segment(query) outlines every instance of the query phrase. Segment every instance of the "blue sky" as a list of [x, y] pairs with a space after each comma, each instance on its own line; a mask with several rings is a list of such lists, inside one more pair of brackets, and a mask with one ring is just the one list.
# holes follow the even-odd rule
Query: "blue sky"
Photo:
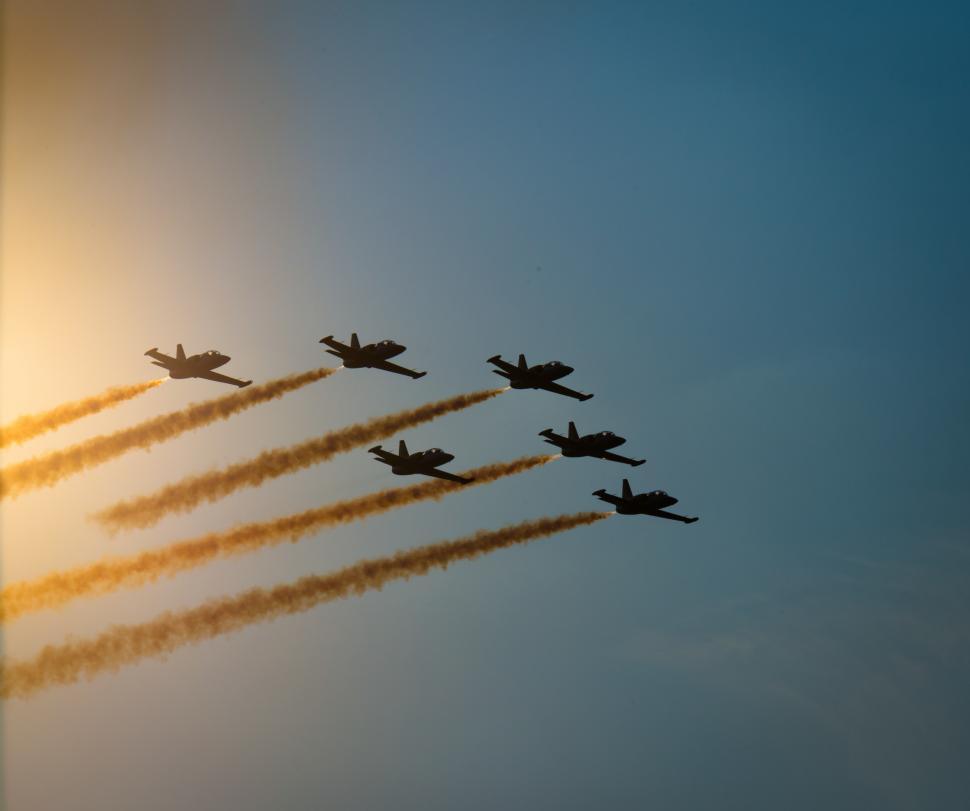
[[[5, 803], [10, 807], [370, 808], [955, 808], [968, 793], [968, 660], [967, 365], [968, 12], [956, 4], [342, 4], [280, 2], [121, 12], [108, 5], [48, 36], [54, 77], [21, 126], [55, 119], [43, 157], [22, 147], [21, 172], [51, 182], [51, 226], [78, 264], [32, 277], [9, 256], [4, 263], [3, 419], [147, 375], [141, 352], [150, 346], [224, 349], [234, 357], [228, 372], [259, 380], [319, 363], [321, 335], [396, 338], [410, 347], [402, 362], [430, 373], [420, 381], [349, 372], [207, 430], [3, 506], [5, 581], [297, 510], [395, 483], [361, 452], [115, 541], [84, 520], [87, 509], [356, 420], [495, 382], [484, 360], [495, 353], [573, 364], [569, 384], [597, 395], [587, 403], [520, 391], [404, 435], [412, 447], [443, 446], [468, 466], [542, 450], [539, 429], [617, 430], [646, 465], [633, 470], [591, 460], [562, 460], [535, 472], [145, 588], [22, 620], [7, 629], [6, 653], [26, 657], [45, 643], [396, 550], [526, 518], [595, 507], [594, 488], [667, 488], [700, 523], [691, 526], [623, 517], [258, 628], [4, 708]], [[211, 395], [207, 385], [185, 380], [8, 455], [11, 461]], [[65, 330], [83, 361], [63, 362]], [[59, 372], [26, 385], [24, 374], [39, 367]]]

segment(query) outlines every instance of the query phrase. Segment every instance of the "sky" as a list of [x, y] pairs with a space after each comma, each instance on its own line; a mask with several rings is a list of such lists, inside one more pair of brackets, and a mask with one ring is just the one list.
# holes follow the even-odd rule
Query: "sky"
[[[145, 349], [223, 350], [233, 359], [222, 371], [258, 382], [332, 362], [317, 342], [323, 335], [403, 342], [402, 364], [430, 372], [421, 380], [350, 370], [216, 424], [0, 505], [4, 584], [401, 484], [362, 449], [143, 530], [110, 537], [88, 516], [119, 499], [368, 417], [497, 384], [485, 360], [496, 353], [575, 366], [566, 383], [597, 395], [587, 403], [519, 390], [393, 438], [455, 452], [455, 469], [544, 451], [540, 429], [616, 430], [643, 467], [567, 458], [517, 477], [130, 590], [23, 617], [0, 629], [4, 656], [19, 662], [47, 645], [407, 548], [529, 518], [597, 508], [595, 489], [669, 490], [696, 525], [623, 516], [194, 646], [90, 680], [0, 704], [4, 808], [358, 809], [639, 808], [941, 809], [958, 807], [970, 791], [963, 755], [970, 744], [970, 596], [968, 286], [970, 12], [959, 3], [589, 3], [33, 2], [12, 0], [3, 7], [2, 260], [0, 267], [0, 422], [155, 375]], [[2, 453], [6, 465], [224, 392], [217, 384], [186, 379]]]

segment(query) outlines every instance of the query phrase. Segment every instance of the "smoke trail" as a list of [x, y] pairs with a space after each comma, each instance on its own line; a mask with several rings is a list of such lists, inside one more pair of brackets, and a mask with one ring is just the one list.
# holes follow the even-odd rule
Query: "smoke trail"
[[0, 499], [15, 496], [26, 490], [52, 485], [63, 478], [104, 463], [135, 448], [147, 449], [153, 445], [173, 438], [183, 433], [229, 417], [252, 406], [271, 400], [328, 376], [334, 372], [333, 368], [323, 367], [254, 386], [217, 398], [189, 405], [184, 409], [159, 416], [111, 434], [97, 436], [76, 445], [0, 469]]
[[128, 386], [121, 386], [108, 389], [100, 394], [77, 401], [66, 403], [41, 414], [21, 416], [8, 425], [0, 428], [0, 448], [13, 444], [20, 444], [32, 438], [124, 402], [164, 383], [169, 378], [160, 378]]
[[0, 591], [0, 622], [5, 622], [29, 612], [60, 606], [76, 598], [103, 594], [127, 587], [135, 587], [190, 569], [202, 566], [216, 559], [244, 554], [265, 547], [298, 540], [320, 529], [354, 521], [425, 500], [438, 499], [476, 484], [484, 484], [546, 464], [558, 456], [539, 455], [484, 466], [463, 472], [462, 476], [473, 478], [475, 482], [465, 485], [443, 480], [432, 480], [409, 486], [389, 489], [264, 522], [241, 525], [224, 532], [212, 533], [133, 556], [110, 558], [94, 564], [51, 574], [36, 580], [10, 584]]
[[450, 541], [441, 542], [358, 563], [329, 574], [310, 576], [269, 589], [255, 588], [235, 596], [213, 600], [182, 612], [167, 612], [141, 625], [117, 625], [96, 637], [47, 647], [30, 660], [0, 665], [0, 698], [25, 697], [54, 684], [68, 684], [151, 657], [163, 657], [181, 647], [239, 630], [250, 625], [309, 610], [318, 605], [381, 588], [392, 581], [423, 575], [435, 568], [445, 569], [454, 562], [473, 559], [496, 550], [521, 544], [604, 519], [613, 513], [586, 512], [527, 521], [492, 531], [482, 531]]
[[113, 531], [125, 528], [144, 528], [155, 524], [168, 513], [187, 512], [204, 502], [214, 502], [242, 488], [259, 486], [266, 480], [297, 471], [364, 444], [388, 437], [402, 430], [469, 407], [495, 397], [506, 389], [492, 389], [459, 395], [345, 427], [295, 445], [266, 451], [256, 457], [223, 468], [184, 478], [151, 494], [120, 502], [93, 516]]

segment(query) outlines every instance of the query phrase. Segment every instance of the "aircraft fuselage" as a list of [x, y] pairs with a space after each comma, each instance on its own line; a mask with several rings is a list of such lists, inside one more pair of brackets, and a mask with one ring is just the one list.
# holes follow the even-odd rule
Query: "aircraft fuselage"
[[453, 460], [455, 455], [440, 451], [427, 451], [414, 454], [397, 461], [391, 465], [392, 473], [399, 475], [409, 475], [422, 473], [428, 470], [436, 468]]
[[624, 500], [616, 505], [616, 512], [625, 515], [649, 515], [658, 510], [662, 510], [678, 503], [678, 499], [665, 494], [646, 493], [648, 494], [640, 494], [629, 500]]
[[174, 379], [183, 379], [196, 377], [201, 374], [216, 369], [228, 363], [231, 358], [220, 353], [204, 353], [191, 356], [182, 361], [175, 361], [168, 366], [169, 376]]
[[364, 346], [357, 350], [347, 350], [342, 354], [343, 364], [346, 368], [368, 368], [376, 364], [399, 355], [405, 351], [405, 347], [395, 343], [388, 344], [371, 344]]

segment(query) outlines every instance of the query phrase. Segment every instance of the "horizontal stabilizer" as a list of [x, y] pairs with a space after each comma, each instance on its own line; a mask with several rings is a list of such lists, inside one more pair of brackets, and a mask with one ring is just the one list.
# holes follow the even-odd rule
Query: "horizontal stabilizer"
[[332, 349], [327, 349], [329, 350], [325, 350], [325, 352], [341, 358], [343, 357], [342, 353]]
[[166, 369], [170, 368], [166, 364], [158, 361], [152, 361], [152, 365], [155, 365], [165, 369]]
[[509, 373], [499, 370], [492, 370], [493, 372], [494, 373], [507, 379], [511, 380], [511, 377]]

